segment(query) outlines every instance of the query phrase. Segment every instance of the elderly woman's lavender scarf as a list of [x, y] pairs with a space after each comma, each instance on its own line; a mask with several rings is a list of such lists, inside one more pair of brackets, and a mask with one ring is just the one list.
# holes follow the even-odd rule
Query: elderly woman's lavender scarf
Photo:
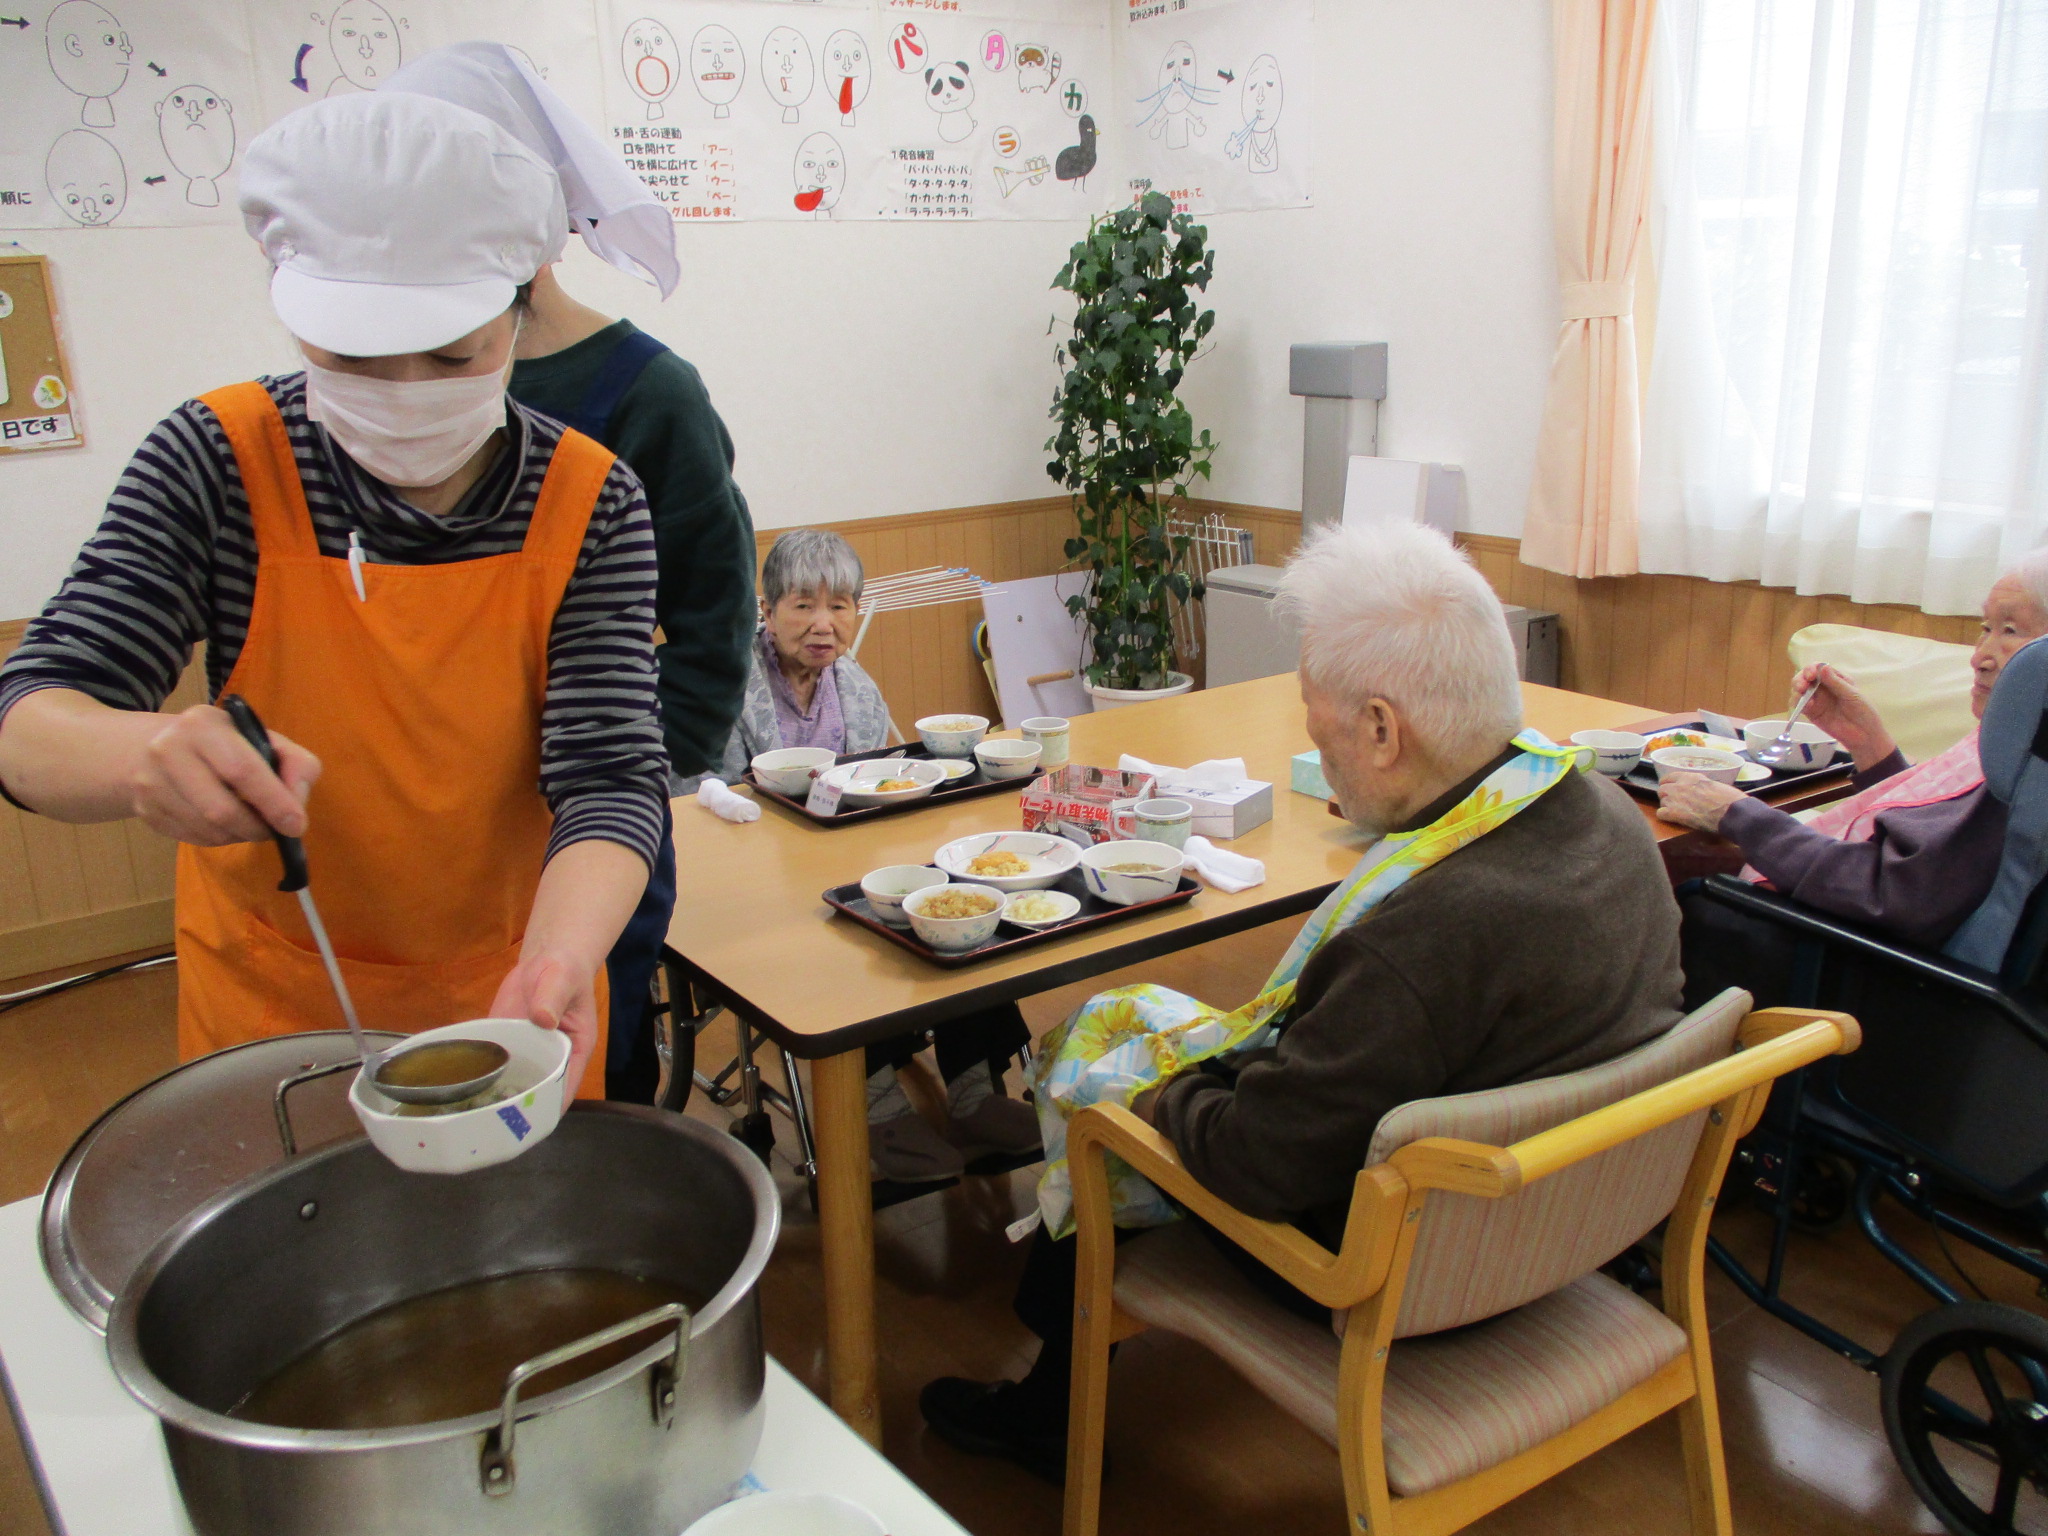
[[843, 755], [848, 749], [845, 724], [839, 698], [835, 669], [829, 665], [819, 674], [808, 713], [797, 704], [792, 686], [783, 672], [771, 632], [764, 628], [760, 635], [761, 664], [773, 694], [781, 744], [783, 748], [821, 747]]

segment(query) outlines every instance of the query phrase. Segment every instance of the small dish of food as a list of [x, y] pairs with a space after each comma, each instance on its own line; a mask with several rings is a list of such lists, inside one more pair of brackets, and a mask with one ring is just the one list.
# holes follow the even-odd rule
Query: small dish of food
[[816, 772], [830, 768], [836, 761], [836, 755], [828, 748], [799, 747], [772, 750], [753, 757], [750, 764], [756, 780], [762, 787], [792, 798], [801, 799], [808, 795], [812, 778]]
[[946, 758], [934, 760], [946, 775], [945, 782], [951, 783], [973, 775], [977, 769], [977, 763], [971, 759]]
[[[1838, 746], [1837, 741], [1812, 723], [1803, 720], [1792, 726], [1790, 748], [1776, 766], [1777, 772], [1797, 772], [1823, 766], [1832, 761]], [[1753, 720], [1744, 728], [1744, 742], [1753, 759], [1773, 744], [1786, 727], [1785, 718]]]
[[955, 953], [979, 947], [994, 934], [1000, 922], [1006, 893], [981, 884], [949, 884], [916, 891], [904, 899], [904, 911], [916, 936], [934, 950]]
[[1721, 783], [1734, 784], [1743, 766], [1743, 759], [1731, 752], [1704, 747], [1670, 746], [1652, 751], [1648, 756], [1660, 783], [1670, 775], [1684, 773], [1695, 774]]
[[1068, 840], [1051, 834], [1019, 832], [979, 833], [944, 844], [934, 854], [934, 863], [955, 880], [979, 881], [1005, 893], [1048, 888], [1077, 866], [1082, 851]]
[[1037, 741], [1005, 740], [983, 740], [974, 749], [974, 756], [984, 774], [991, 779], [1023, 779], [1036, 772], [1044, 749]]
[[1074, 917], [1080, 910], [1079, 899], [1065, 892], [1049, 890], [1027, 890], [1012, 893], [1004, 904], [1002, 919], [1010, 924], [1035, 931], [1055, 926]]
[[894, 927], [908, 927], [909, 921], [903, 910], [904, 898], [920, 890], [948, 883], [948, 875], [942, 870], [929, 866], [895, 865], [878, 869], [861, 878], [860, 889], [878, 919]]
[[854, 808], [894, 805], [925, 796], [946, 779], [945, 772], [937, 763], [919, 759], [882, 759], [843, 764], [825, 774], [827, 780], [838, 785], [842, 793], [842, 804]]
[[1772, 771], [1763, 765], [1752, 762], [1744, 762], [1740, 769], [1735, 782], [1739, 785], [1749, 785], [1770, 780], [1773, 776]]
[[985, 716], [963, 715], [936, 715], [916, 720], [914, 727], [918, 732], [926, 750], [935, 758], [970, 758], [988, 730], [990, 722]]
[[1115, 905], [1128, 905], [1173, 894], [1178, 888], [1185, 857], [1182, 851], [1164, 843], [1140, 840], [1118, 840], [1096, 844], [1080, 852], [1079, 863], [1088, 892]]

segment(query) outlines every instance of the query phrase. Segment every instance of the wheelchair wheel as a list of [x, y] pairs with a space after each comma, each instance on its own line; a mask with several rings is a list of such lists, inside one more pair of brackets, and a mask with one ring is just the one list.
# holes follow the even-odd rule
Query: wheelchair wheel
[[1944, 1306], [1923, 1315], [1902, 1331], [1881, 1365], [1881, 1400], [1887, 1436], [1897, 1459], [1920, 1498], [1956, 1536], [2010, 1536], [2048, 1532], [2048, 1320], [2016, 1307], [1973, 1300]]

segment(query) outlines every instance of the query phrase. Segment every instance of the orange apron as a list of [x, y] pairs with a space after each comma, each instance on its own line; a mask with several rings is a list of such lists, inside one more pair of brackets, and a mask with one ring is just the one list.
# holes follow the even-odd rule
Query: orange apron
[[[221, 421], [247, 489], [259, 559], [249, 634], [224, 689], [246, 697], [268, 726], [316, 753], [324, 770], [310, 797], [305, 842], [312, 888], [364, 1027], [409, 1032], [487, 1015], [498, 986], [516, 963], [553, 821], [537, 783], [549, 635], [613, 454], [571, 430], [556, 448], [520, 552], [438, 566], [361, 566], [367, 600], [358, 600], [347, 561], [321, 555], [284, 423], [263, 386], [244, 382], [201, 397]], [[268, 841], [219, 847], [179, 846], [176, 891], [180, 1059], [265, 1036], [342, 1027], [343, 1019], [295, 898], [276, 889], [282, 872], [276, 847]], [[606, 1003], [603, 970], [597, 972], [600, 1036], [578, 1096], [602, 1097]]]

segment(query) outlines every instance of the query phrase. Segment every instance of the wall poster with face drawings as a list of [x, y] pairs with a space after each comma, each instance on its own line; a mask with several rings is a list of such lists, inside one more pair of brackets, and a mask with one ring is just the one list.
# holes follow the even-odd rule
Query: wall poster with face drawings
[[[1116, 99], [1108, 14], [1097, 0], [959, 0], [957, 11], [876, 0], [596, 0], [605, 127], [625, 158], [679, 222], [782, 219], [807, 221], [1085, 218], [1122, 196], [1122, 176], [1093, 173], [1118, 133], [1096, 133], [1100, 115]], [[649, 120], [649, 93], [632, 39], [656, 28], [676, 42], [687, 81], [662, 97], [662, 117]], [[423, 8], [426, 0], [385, 0]]]
[[1134, 198], [1153, 188], [1168, 193], [1184, 210], [1196, 213], [1307, 206], [1311, 200], [1312, 42], [1313, 0], [1188, 0], [1180, 8], [1134, 3], [1118, 28], [1118, 92], [1128, 144], [1126, 193]]
[[234, 164], [251, 115], [260, 123], [247, 14], [241, 5], [194, 6], [187, 0], [36, 0], [0, 11], [27, 24], [0, 28], [0, 229], [139, 227], [241, 222], [233, 206]]

